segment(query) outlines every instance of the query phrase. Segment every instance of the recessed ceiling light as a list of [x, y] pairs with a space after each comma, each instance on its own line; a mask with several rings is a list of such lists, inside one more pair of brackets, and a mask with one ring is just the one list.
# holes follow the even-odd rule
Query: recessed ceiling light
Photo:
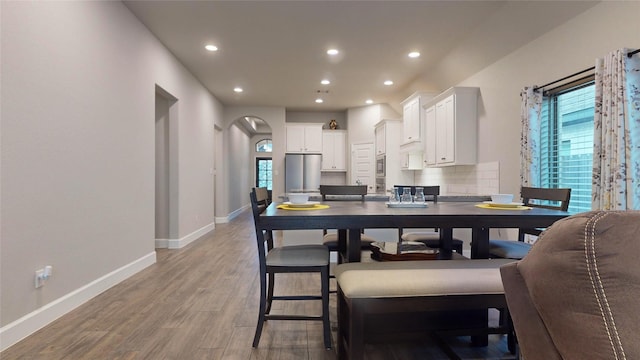
[[236, 87], [232, 90], [237, 93], [241, 93], [243, 92], [243, 88], [239, 87]]
[[325, 85], [329, 85], [330, 84], [330, 80], [326, 79], [322, 79], [324, 80], [321, 80], [321, 84]]
[[389, 80], [385, 80], [387, 81], [384, 81], [384, 85], [388, 86], [393, 85], [393, 81]]
[[412, 58], [416, 58], [420, 57], [421, 54], [419, 52], [415, 51], [408, 53], [408, 57]]
[[373, 100], [372, 99], [368, 99], [364, 102], [367, 104], [373, 104]]
[[206, 45], [205, 48], [207, 50], [213, 52], [218, 50], [218, 47], [214, 45], [208, 44], [210, 45]]
[[336, 49], [329, 49], [328, 51], [327, 49], [327, 54], [330, 55], [336, 55], [340, 52]]
[[314, 101], [317, 103], [323, 103], [323, 99], [319, 98], [318, 98]]

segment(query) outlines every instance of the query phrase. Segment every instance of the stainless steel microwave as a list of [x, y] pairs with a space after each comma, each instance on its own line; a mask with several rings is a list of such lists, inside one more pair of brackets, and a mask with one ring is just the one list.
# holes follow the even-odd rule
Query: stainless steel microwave
[[378, 156], [376, 159], [376, 177], [382, 177], [386, 176], [385, 165], [386, 167], [386, 158], [383, 154], [382, 156]]

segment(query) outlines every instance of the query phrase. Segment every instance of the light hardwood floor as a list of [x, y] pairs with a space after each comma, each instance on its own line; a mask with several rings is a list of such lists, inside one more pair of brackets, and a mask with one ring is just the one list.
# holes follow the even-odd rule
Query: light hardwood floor
[[[0, 353], [0, 359], [189, 359], [336, 359], [335, 350], [325, 350], [322, 343], [322, 327], [320, 322], [272, 321], [265, 325], [258, 349], [251, 348], [257, 317], [258, 299], [257, 262], [254, 227], [250, 211], [246, 211], [229, 223], [217, 225], [212, 233], [179, 250], [157, 250], [157, 263], [105, 292], [22, 341]], [[446, 355], [429, 338], [422, 341], [393, 342], [388, 344], [367, 344], [367, 359], [447, 359]], [[476, 348], [468, 346], [468, 338], [461, 337], [448, 340], [463, 359], [498, 359], [509, 356], [504, 337], [491, 334], [488, 348]], [[291, 290], [312, 292], [319, 288], [319, 276], [309, 281], [309, 275], [283, 274], [277, 281], [276, 292]], [[281, 303], [275, 302], [272, 312], [285, 311], [320, 312], [319, 304]], [[331, 295], [331, 316], [334, 345], [336, 332], [335, 295]]]

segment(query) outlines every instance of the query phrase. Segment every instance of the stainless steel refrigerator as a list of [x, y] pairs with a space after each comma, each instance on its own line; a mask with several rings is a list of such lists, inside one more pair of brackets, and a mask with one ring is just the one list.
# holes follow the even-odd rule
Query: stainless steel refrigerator
[[307, 192], [315, 192], [319, 191], [321, 174], [322, 158], [322, 154], [285, 154], [285, 192], [298, 192], [302, 191]]

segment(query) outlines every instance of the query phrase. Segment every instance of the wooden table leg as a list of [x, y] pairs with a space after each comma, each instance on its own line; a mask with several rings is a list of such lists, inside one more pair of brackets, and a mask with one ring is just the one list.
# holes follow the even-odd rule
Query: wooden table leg
[[[484, 259], [489, 258], [489, 228], [484, 227], [480, 228], [473, 228], [472, 231], [471, 256], [472, 259]], [[476, 335], [471, 337], [472, 346], [488, 346], [488, 335]], [[481, 320], [484, 326], [488, 326], [488, 309], [479, 311], [478, 316], [483, 320]]]
[[337, 230], [338, 238], [338, 258], [337, 260], [338, 264], [342, 263], [346, 261], [347, 261], [347, 230], [345, 229], [339, 229]]
[[361, 229], [348, 229], [348, 235], [346, 243], [346, 252], [347, 262], [361, 262]]
[[440, 249], [441, 253], [442, 251], [443, 258], [448, 259], [452, 258], [452, 234], [453, 228], [439, 228], [440, 243], [439, 241]]
[[472, 259], [485, 259], [489, 258], [489, 228], [484, 227], [480, 228], [473, 228], [472, 231], [471, 256]]

